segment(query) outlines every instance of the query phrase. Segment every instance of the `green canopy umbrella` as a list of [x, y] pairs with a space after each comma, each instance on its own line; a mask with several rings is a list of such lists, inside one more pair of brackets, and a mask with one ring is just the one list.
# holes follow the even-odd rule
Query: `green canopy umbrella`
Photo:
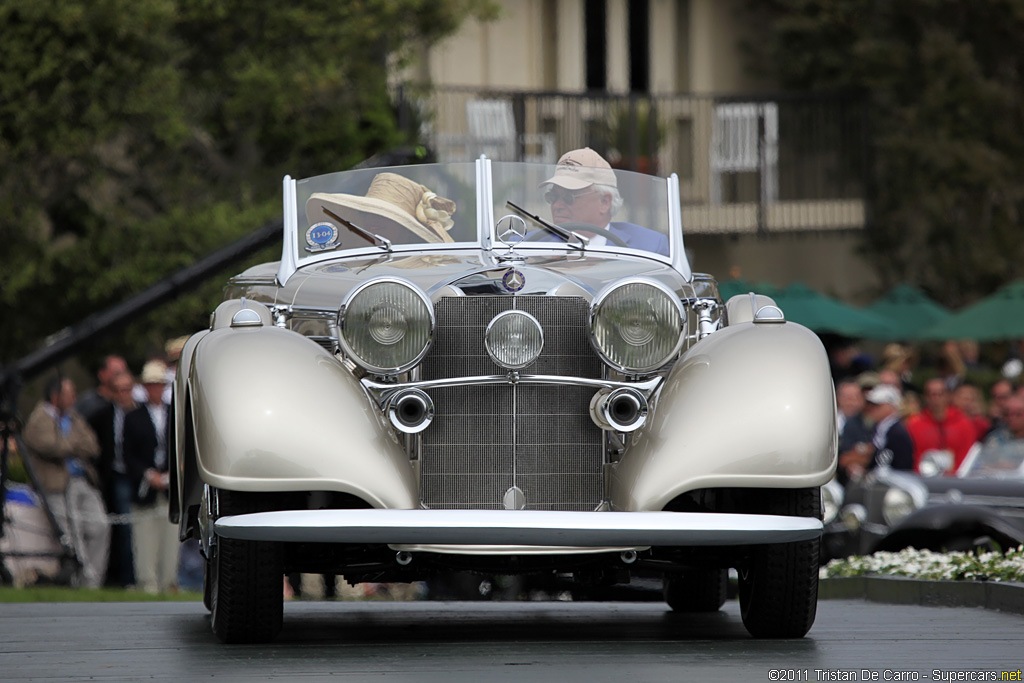
[[939, 340], [960, 339], [973, 339], [977, 341], [998, 341], [1024, 338], [1024, 280], [1019, 280], [1006, 285], [989, 296], [935, 324], [919, 332], [918, 338]]
[[888, 328], [886, 320], [873, 313], [867, 312], [826, 296], [809, 288], [802, 283], [796, 282], [772, 296], [784, 313], [787, 320], [801, 324], [818, 333], [831, 333], [853, 338], [865, 338], [882, 339], [887, 338]]
[[949, 317], [951, 312], [928, 297], [915, 287], [906, 284], [902, 284], [895, 287], [863, 310], [881, 317], [887, 321], [891, 333], [888, 339], [916, 339], [919, 332], [935, 325]]

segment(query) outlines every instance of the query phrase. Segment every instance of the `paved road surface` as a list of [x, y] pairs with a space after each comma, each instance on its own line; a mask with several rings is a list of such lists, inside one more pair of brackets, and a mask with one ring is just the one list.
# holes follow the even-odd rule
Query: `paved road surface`
[[137, 681], [141, 680], [296, 681], [348, 680], [465, 681], [517, 680], [522, 681], [772, 681], [772, 669], [789, 669], [788, 680], [861, 680], [861, 668], [883, 680], [933, 680], [931, 670], [999, 672], [1024, 668], [1024, 617], [979, 609], [892, 606], [853, 601], [822, 601], [814, 628], [804, 640], [754, 641], [743, 630], [736, 601], [730, 601], [719, 614], [689, 617], [671, 614], [662, 603], [489, 603], [287, 602], [283, 635], [273, 646], [221, 646], [213, 638], [205, 610], [197, 603], [0, 604], [0, 681]]

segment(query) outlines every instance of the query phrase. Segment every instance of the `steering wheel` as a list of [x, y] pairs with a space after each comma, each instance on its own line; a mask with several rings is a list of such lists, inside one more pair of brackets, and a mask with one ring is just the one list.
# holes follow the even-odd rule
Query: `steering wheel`
[[[619, 246], [628, 248], [626, 241], [608, 229], [599, 227], [585, 222], [566, 222], [558, 226], [568, 231], [585, 232], [592, 233], [604, 236], [608, 240]], [[538, 241], [544, 237], [553, 234], [549, 231], [545, 230], [541, 230], [528, 237], [524, 241]]]

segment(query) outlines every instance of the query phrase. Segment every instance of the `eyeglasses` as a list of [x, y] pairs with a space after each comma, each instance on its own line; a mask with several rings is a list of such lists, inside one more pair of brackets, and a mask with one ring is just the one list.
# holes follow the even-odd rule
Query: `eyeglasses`
[[596, 190], [589, 190], [582, 192], [575, 193], [566, 191], [557, 190], [552, 188], [546, 191], [544, 195], [544, 199], [547, 203], [552, 205], [560, 200], [568, 206], [572, 206], [577, 198], [596, 193]]

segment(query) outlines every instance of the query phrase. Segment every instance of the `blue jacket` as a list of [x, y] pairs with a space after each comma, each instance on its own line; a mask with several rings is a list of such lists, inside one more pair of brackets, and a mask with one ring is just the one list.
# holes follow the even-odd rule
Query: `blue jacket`
[[[609, 231], [622, 239], [631, 248], [657, 253], [665, 256], [669, 256], [669, 244], [667, 236], [653, 230], [627, 222], [611, 222], [608, 226]], [[562, 242], [561, 238], [553, 234], [549, 234], [538, 241], [547, 242]], [[614, 244], [610, 240], [608, 244]]]

